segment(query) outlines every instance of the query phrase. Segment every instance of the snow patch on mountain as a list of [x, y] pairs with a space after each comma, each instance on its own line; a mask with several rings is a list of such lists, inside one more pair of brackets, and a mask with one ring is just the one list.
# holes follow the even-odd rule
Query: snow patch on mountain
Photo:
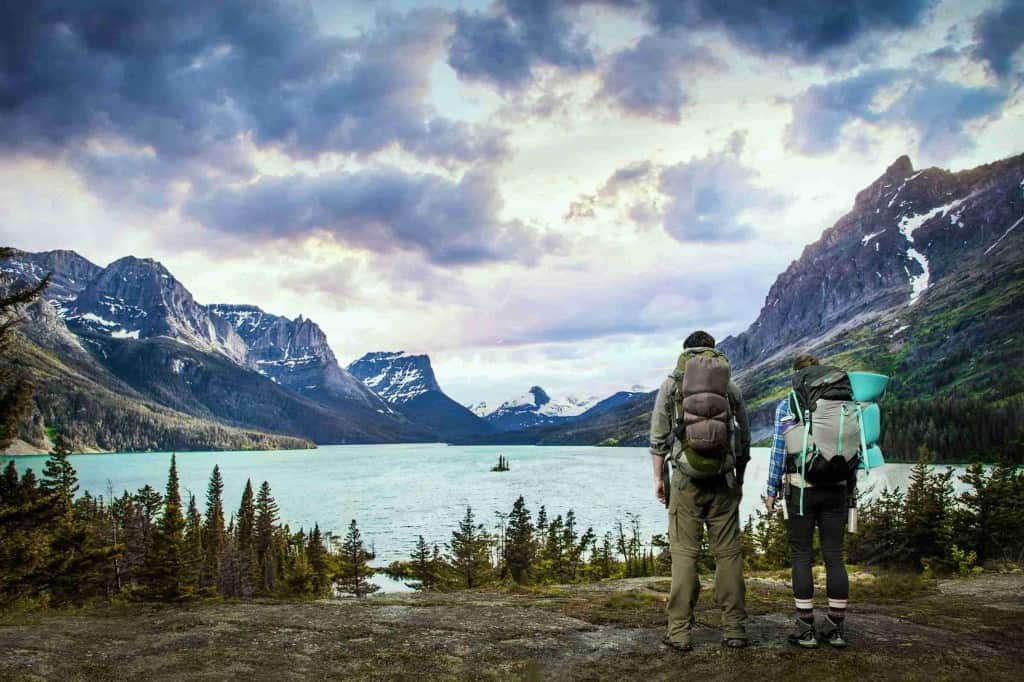
[[421, 395], [430, 391], [441, 391], [433, 372], [428, 355], [409, 355], [403, 351], [396, 352], [378, 352], [368, 353], [348, 366], [348, 370], [374, 392], [388, 402], [394, 404], [406, 403]]
[[944, 216], [969, 198], [965, 197], [920, 214], [905, 216], [901, 219], [898, 225], [899, 231], [908, 241], [907, 256], [918, 263], [922, 269], [922, 273], [917, 275], [910, 275], [909, 268], [905, 268], [911, 287], [911, 291], [909, 303], [914, 304], [929, 286], [930, 280], [930, 271], [928, 261], [924, 254], [915, 249], [914, 232], [927, 222], [937, 216]]

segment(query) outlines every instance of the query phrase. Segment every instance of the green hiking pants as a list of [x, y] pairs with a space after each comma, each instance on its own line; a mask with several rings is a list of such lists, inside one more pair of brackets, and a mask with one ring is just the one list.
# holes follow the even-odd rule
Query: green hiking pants
[[672, 563], [672, 583], [668, 606], [668, 637], [679, 642], [689, 642], [693, 620], [693, 613], [700, 589], [697, 561], [705, 524], [708, 530], [709, 545], [715, 560], [715, 596], [722, 613], [723, 638], [746, 638], [745, 587], [742, 572], [742, 555], [738, 513], [740, 493], [739, 486], [730, 488], [722, 477], [701, 481], [689, 480], [681, 491], [678, 485], [679, 473], [675, 471], [669, 507], [669, 538]]

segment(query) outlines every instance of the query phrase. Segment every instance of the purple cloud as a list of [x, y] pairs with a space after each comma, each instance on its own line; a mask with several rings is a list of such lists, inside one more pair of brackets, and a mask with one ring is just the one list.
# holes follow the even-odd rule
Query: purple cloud
[[[127, 147], [126, 163], [151, 176], [154, 184], [173, 176], [202, 183], [206, 174], [249, 177], [247, 141], [281, 150], [293, 158], [310, 159], [327, 152], [369, 155], [395, 146], [423, 159], [445, 164], [493, 161], [507, 152], [504, 136], [497, 130], [437, 116], [430, 101], [430, 69], [443, 52], [450, 17], [441, 10], [415, 10], [406, 15], [381, 15], [370, 31], [347, 39], [323, 34], [307, 2], [271, 0], [256, 7], [246, 1], [151, 3], [117, 0], [88, 3], [51, 1], [15, 3], [5, 12], [0, 80], [0, 150], [59, 158], [72, 150], [74, 165], [104, 190], [114, 157]], [[151, 205], [153, 193], [144, 186], [139, 200]], [[132, 185], [115, 195], [122, 202]], [[140, 149], [156, 158], [144, 160]]]
[[478, 169], [466, 173], [458, 183], [434, 174], [410, 174], [390, 167], [352, 173], [339, 171], [312, 177], [296, 175], [279, 178], [266, 177], [245, 187], [221, 189], [188, 201], [185, 211], [211, 229], [252, 240], [269, 240], [325, 232], [342, 243], [380, 253], [413, 250], [435, 264], [457, 265], [509, 260], [531, 265], [546, 253], [561, 248], [557, 238], [535, 232], [518, 221], [503, 221], [497, 218], [502, 203], [492, 173]]
[[[921, 153], [933, 158], [946, 158], [973, 145], [973, 140], [964, 129], [968, 124], [980, 122], [998, 114], [1007, 100], [1009, 94], [997, 88], [967, 86], [943, 80], [916, 71], [883, 69], [811, 87], [793, 101], [793, 119], [784, 132], [787, 147], [804, 154], [817, 155], [832, 152], [838, 148], [843, 130], [851, 122], [858, 121], [877, 126], [910, 126], [918, 132]], [[882, 91], [892, 86], [900, 87], [899, 95], [879, 105], [877, 100]]]
[[470, 12], [460, 11], [455, 14], [455, 31], [449, 43], [448, 63], [461, 78], [488, 82], [504, 90], [521, 88], [531, 80], [536, 66], [548, 65], [579, 72], [593, 68], [594, 57], [586, 36], [575, 31], [558, 0], [499, 0], [489, 12]]

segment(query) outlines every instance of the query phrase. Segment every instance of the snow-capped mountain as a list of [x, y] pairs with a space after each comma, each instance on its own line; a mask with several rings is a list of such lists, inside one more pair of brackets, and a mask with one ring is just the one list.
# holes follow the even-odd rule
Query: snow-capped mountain
[[390, 404], [401, 405], [431, 391], [442, 391], [436, 379], [428, 355], [409, 355], [403, 351], [396, 352], [372, 352], [366, 354], [348, 366], [348, 371]]
[[320, 327], [301, 316], [294, 320], [267, 314], [253, 306], [203, 306], [159, 262], [127, 256], [102, 269], [70, 250], [41, 253], [20, 252], [0, 263], [4, 273], [25, 286], [37, 283], [48, 271], [53, 273], [45, 301], [32, 306], [23, 329], [27, 341], [36, 347], [29, 357], [38, 371], [36, 405], [45, 423], [65, 430], [84, 446], [119, 450], [273, 446], [281, 444], [422, 441], [435, 437], [430, 430], [412, 423], [339, 366]]
[[0, 270], [6, 273], [16, 280], [32, 285], [38, 284], [47, 273], [52, 273], [49, 285], [43, 293], [43, 299], [60, 304], [74, 299], [103, 269], [73, 251], [67, 250], [54, 250], [35, 253], [17, 251], [14, 258], [0, 263]]
[[492, 432], [493, 428], [468, 409], [453, 400], [444, 393], [437, 381], [428, 356], [398, 352], [370, 352], [350, 364], [347, 369], [355, 377], [414, 422], [432, 429], [442, 440]]
[[946, 276], [960, 271], [968, 257], [986, 257], [1020, 227], [1024, 213], [1024, 155], [958, 172], [933, 167], [916, 171], [907, 155], [899, 158], [872, 184], [857, 194], [852, 209], [812, 244], [775, 281], [755, 322], [744, 332], [719, 344], [739, 370], [770, 360], [776, 352], [802, 342], [838, 332], [896, 308], [916, 308]]
[[553, 400], [541, 386], [533, 386], [525, 393], [505, 401], [492, 410], [485, 402], [478, 403], [472, 406], [472, 411], [500, 430], [504, 431], [517, 430], [543, 424], [553, 423], [581, 416], [600, 401], [597, 397], [580, 398], [570, 395]]
[[300, 315], [293, 320], [265, 312], [257, 306], [241, 304], [211, 304], [207, 309], [214, 315], [229, 322], [248, 347], [248, 361], [259, 372], [277, 383], [298, 393], [330, 402], [337, 399], [362, 403], [369, 407], [390, 412], [388, 405], [364, 384], [339, 365], [323, 331], [315, 322]]
[[226, 320], [210, 314], [206, 308], [195, 301], [190, 292], [157, 261], [129, 256], [113, 262], [93, 279], [65, 308], [65, 318], [69, 327], [77, 333], [121, 339], [169, 338], [204, 352], [218, 353], [241, 365], [246, 365], [248, 350], [245, 343]]

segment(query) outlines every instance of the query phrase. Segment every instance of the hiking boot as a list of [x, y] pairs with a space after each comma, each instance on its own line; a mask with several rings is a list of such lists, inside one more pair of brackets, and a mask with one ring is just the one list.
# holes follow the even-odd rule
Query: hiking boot
[[845, 619], [842, 619], [837, 622], [833, 621], [830, 617], [826, 616], [823, 630], [822, 638], [830, 645], [837, 648], [844, 648], [849, 646], [849, 642], [846, 638], [845, 633]]
[[796, 631], [787, 637], [787, 641], [792, 644], [803, 648], [810, 649], [819, 648], [819, 643], [816, 634], [813, 622], [809, 623], [799, 618], [796, 619], [797, 627]]
[[692, 651], [692, 644], [688, 641], [680, 641], [671, 639], [667, 635], [660, 640], [663, 645], [682, 653], [686, 653]]

